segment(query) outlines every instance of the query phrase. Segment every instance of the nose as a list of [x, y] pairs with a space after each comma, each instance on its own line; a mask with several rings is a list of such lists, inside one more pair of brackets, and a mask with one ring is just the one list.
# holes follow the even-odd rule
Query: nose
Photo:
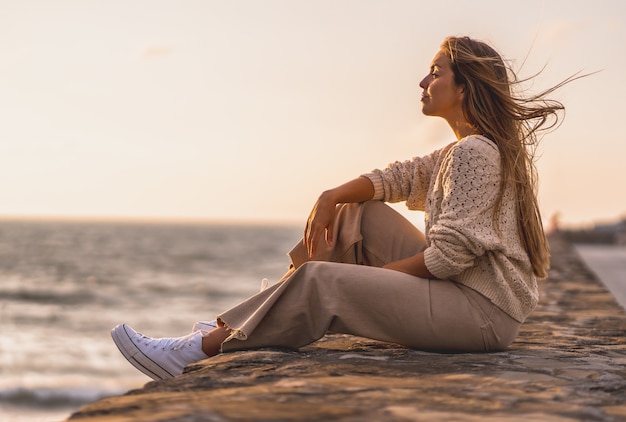
[[431, 75], [427, 75], [420, 81], [419, 85], [422, 89], [426, 90], [428, 86], [429, 76]]

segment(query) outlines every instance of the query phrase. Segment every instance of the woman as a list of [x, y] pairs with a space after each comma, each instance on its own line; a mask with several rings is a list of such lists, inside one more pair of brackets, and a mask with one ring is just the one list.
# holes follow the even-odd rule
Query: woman
[[[187, 364], [227, 351], [275, 346], [297, 348], [317, 340], [330, 331], [351, 334], [394, 343], [421, 350], [448, 352], [484, 352], [505, 350], [515, 338], [519, 328], [538, 302], [537, 278], [547, 277], [549, 254], [536, 197], [536, 183], [533, 153], [538, 130], [553, 127], [563, 106], [558, 102], [543, 99], [557, 87], [531, 98], [516, 97], [511, 91], [518, 82], [499, 54], [487, 44], [467, 37], [448, 37], [432, 61], [428, 75], [421, 81], [423, 114], [445, 118], [458, 140], [424, 157], [391, 164], [383, 170], [375, 170], [321, 194], [308, 217], [303, 240], [290, 253], [292, 267], [280, 281], [217, 317], [217, 328], [195, 325], [200, 329], [184, 337], [159, 339], [146, 337], [124, 324], [115, 327], [111, 335], [122, 353], [135, 367], [156, 380], [179, 375]], [[408, 208], [425, 211], [425, 235], [383, 202], [406, 201]]]

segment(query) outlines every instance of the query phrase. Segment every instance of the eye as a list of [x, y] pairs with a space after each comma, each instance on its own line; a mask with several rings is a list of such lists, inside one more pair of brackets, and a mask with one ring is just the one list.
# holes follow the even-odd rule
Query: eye
[[440, 75], [436, 72], [432, 72], [431, 75], [434, 80], [436, 78]]

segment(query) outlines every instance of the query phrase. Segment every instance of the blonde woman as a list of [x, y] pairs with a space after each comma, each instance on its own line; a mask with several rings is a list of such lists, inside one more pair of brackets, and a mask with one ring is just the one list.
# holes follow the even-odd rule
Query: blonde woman
[[[533, 154], [538, 131], [553, 127], [563, 106], [558, 102], [545, 99], [556, 87], [530, 98], [513, 93], [518, 81], [501, 56], [488, 44], [466, 37], [447, 37], [431, 62], [427, 75], [421, 81], [423, 114], [445, 119], [458, 140], [426, 156], [390, 164], [387, 168], [375, 170], [321, 194], [308, 217], [303, 239], [290, 253], [292, 268], [279, 282], [217, 316], [215, 329], [206, 323], [195, 324], [193, 333], [179, 338], [149, 338], [122, 323], [111, 331], [114, 341], [131, 364], [155, 380], [180, 375], [187, 364], [227, 351], [277, 346], [297, 348], [315, 341], [330, 331], [361, 336], [421, 350], [447, 352], [484, 352], [505, 350], [515, 338], [519, 328], [538, 303], [537, 279], [547, 277], [549, 254], [536, 197], [536, 179]], [[425, 234], [384, 203], [404, 201], [409, 209], [425, 211]]]

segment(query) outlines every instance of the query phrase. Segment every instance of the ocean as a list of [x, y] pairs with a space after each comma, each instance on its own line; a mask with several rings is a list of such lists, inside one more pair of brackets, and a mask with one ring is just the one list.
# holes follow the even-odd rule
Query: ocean
[[88, 222], [0, 221], [0, 420], [8, 422], [53, 422], [63, 420], [82, 405], [107, 396], [121, 394], [151, 380], [133, 368], [121, 355], [110, 338], [110, 330], [119, 323], [125, 322], [150, 336], [178, 336], [188, 332], [195, 321], [213, 319], [215, 315], [258, 291], [264, 277], [272, 283], [283, 275], [288, 266], [287, 252], [301, 237], [302, 227], [283, 226]]
[[[188, 332], [195, 321], [209, 319], [258, 291], [264, 277], [272, 283], [283, 275], [289, 264], [285, 253], [301, 238], [302, 226], [278, 226], [36, 221], [0, 221], [0, 420], [4, 422], [55, 422], [63, 420], [82, 405], [144, 385], [150, 379], [132, 367], [121, 355], [110, 338], [110, 330], [122, 321], [151, 336], [177, 336]], [[619, 300], [626, 308], [626, 246], [576, 245], [579, 254]]]

